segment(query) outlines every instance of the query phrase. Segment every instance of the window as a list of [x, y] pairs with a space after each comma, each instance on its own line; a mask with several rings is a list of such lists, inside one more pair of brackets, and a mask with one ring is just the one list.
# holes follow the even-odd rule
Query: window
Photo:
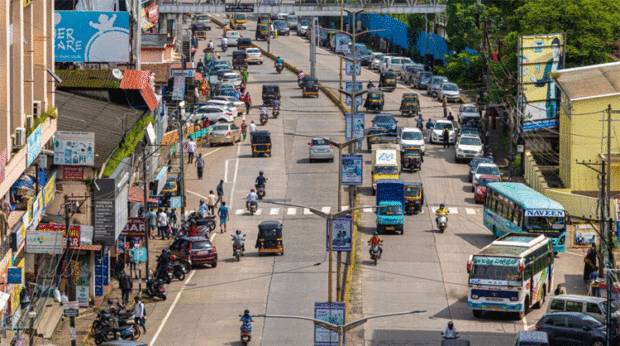
[[563, 311], [564, 309], [564, 305], [565, 301], [560, 299], [554, 299], [550, 304], [550, 310], [554, 310]]
[[587, 303], [586, 310], [589, 314], [590, 313], [602, 314], [600, 307], [595, 303]]
[[545, 320], [544, 324], [550, 325], [551, 326], [555, 326], [564, 327], [565, 325], [565, 320], [566, 320], [565, 316], [550, 316]]
[[569, 329], [570, 328], [575, 328], [579, 329], [583, 328], [584, 324], [582, 320], [576, 317], [572, 316], [568, 316], [567, 319]]
[[577, 312], [582, 312], [583, 310], [583, 303], [579, 302], [567, 301], [566, 304], [566, 311]]

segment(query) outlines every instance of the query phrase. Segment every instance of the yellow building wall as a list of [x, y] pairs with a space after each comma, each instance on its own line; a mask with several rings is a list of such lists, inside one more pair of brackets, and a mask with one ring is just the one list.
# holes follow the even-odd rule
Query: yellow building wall
[[559, 123], [560, 138], [559, 149], [559, 175], [565, 187], [570, 188], [571, 186], [571, 170], [572, 166], [571, 162], [575, 162], [571, 158], [572, 136], [566, 134], [572, 133], [571, 126], [571, 119], [569, 115], [567, 115], [563, 107], [560, 108]]
[[[569, 172], [570, 178], [570, 189], [574, 191], [599, 191], [597, 173], [593, 170], [575, 162], [600, 162], [600, 153], [607, 153], [607, 142], [603, 137], [607, 136], [607, 124], [601, 120], [608, 119], [606, 110], [609, 104], [616, 110], [620, 110], [620, 97], [611, 97], [573, 101], [570, 123], [570, 133], [564, 132], [569, 129], [561, 125], [561, 142], [570, 144], [570, 150], [561, 153], [560, 165], [569, 163], [571, 167]], [[611, 153], [620, 153], [620, 114], [612, 114], [612, 126]], [[620, 182], [617, 168], [612, 168], [611, 190], [616, 191], [620, 190]]]

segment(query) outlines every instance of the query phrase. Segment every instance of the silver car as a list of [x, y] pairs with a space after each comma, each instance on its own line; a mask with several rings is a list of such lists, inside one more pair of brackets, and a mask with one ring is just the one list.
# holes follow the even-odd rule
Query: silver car
[[456, 102], [460, 102], [460, 91], [458, 86], [454, 83], [450, 83], [444, 82], [439, 89], [437, 94], [437, 98], [440, 102], [445, 100], [449, 102], [452, 101]]
[[218, 123], [213, 126], [211, 131], [209, 134], [209, 142], [210, 146], [214, 146], [216, 144], [225, 144], [227, 143], [233, 145], [241, 140], [241, 135], [240, 130], [235, 124], [231, 123]]
[[436, 96], [442, 83], [448, 82], [448, 78], [443, 76], [433, 76], [429, 82], [427, 84], [427, 95], [431, 96], [432, 97]]
[[328, 160], [333, 163], [334, 155], [332, 146], [328, 143], [322, 138], [313, 138], [309, 144], [309, 161], [313, 162], [320, 159], [324, 160]]

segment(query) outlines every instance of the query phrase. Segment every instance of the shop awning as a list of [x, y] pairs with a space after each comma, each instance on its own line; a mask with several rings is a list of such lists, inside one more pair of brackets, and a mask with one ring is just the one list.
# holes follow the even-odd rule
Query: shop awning
[[[129, 188], [129, 192], [128, 201], [132, 203], [136, 203], [144, 205], [144, 190], [145, 189], [133, 186]], [[158, 199], [148, 198], [148, 202], [155, 203], [159, 203]]]

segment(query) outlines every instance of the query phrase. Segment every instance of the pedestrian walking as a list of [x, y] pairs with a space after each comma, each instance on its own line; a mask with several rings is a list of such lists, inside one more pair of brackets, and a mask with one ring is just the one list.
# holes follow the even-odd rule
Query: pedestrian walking
[[152, 210], [149, 212], [150, 228], [150, 235], [153, 239], [155, 238], [154, 234], [154, 230], [157, 229], [158, 229], [157, 224], [157, 214], [155, 213], [156, 212]]
[[221, 233], [226, 232], [226, 227], [229, 216], [229, 210], [227, 206], [226, 207], [226, 202], [222, 201], [222, 205], [220, 207], [218, 211], [220, 219], [220, 227]]
[[597, 264], [597, 251], [596, 246], [593, 242], [590, 248], [589, 248], [585, 258], [584, 259], [584, 269], [583, 280], [586, 281], [590, 280], [593, 272], [594, 272], [598, 269]]
[[451, 112], [449, 112], [447, 119], [448, 120], [452, 122], [454, 121], [454, 118]]
[[168, 222], [168, 218], [166, 213], [164, 209], [160, 209], [160, 211], [158, 215], [158, 236], [162, 238], [160, 239], [163, 240], [167, 233]]
[[249, 73], [247, 68], [245, 68], [242, 73], [242, 81], [245, 87], [246, 83], [247, 84]]
[[252, 120], [249, 126], [249, 129], [250, 135], [257, 130], [257, 128], [253, 120]]
[[117, 278], [121, 279], [120, 278], [125, 269], [125, 263], [123, 259], [122, 254], [121, 257], [119, 257], [116, 263], [116, 272]]
[[146, 313], [144, 305], [141, 300], [139, 296], [135, 296], [134, 301], [135, 301], [134, 310], [134, 317], [135, 323], [143, 328], [143, 333], [146, 334], [145, 321], [146, 317]]
[[448, 117], [447, 116], [447, 100], [444, 96], [443, 102], [442, 102], [444, 118]]
[[448, 148], [449, 146], [449, 136], [450, 132], [448, 128], [449, 127], [445, 127], [443, 131], [442, 132], [443, 142], [443, 146], [444, 148]]
[[135, 256], [134, 246], [133, 242], [130, 242], [130, 244], [129, 248], [127, 252], [128, 256], [129, 269], [129, 273], [130, 277], [134, 276], [134, 272], [136, 280], [138, 278], [137, 274]]
[[246, 109], [246, 114], [249, 115], [250, 109], [252, 105], [252, 101], [250, 93], [249, 92], [245, 94], [245, 99], [244, 101]]
[[165, 212], [166, 218], [166, 222], [165, 231], [167, 239], [170, 239], [170, 237], [172, 230], [170, 221], [171, 219], [171, 212], [167, 207], [164, 212]]
[[212, 190], [210, 190], [207, 200], [207, 205], [209, 212], [210, 215], [214, 215], [215, 213], [215, 206], [217, 201], [217, 197], [216, 196]]
[[127, 305], [128, 304], [129, 294], [131, 293], [132, 289], [132, 283], [131, 276], [125, 271], [123, 271], [119, 280], [119, 286], [121, 290], [122, 296], [122, 300], [123, 304]]
[[218, 203], [222, 202], [223, 198], [223, 194], [224, 192], [223, 187], [224, 181], [222, 180], [219, 181], [221, 182], [217, 185], [216, 190], [218, 198], [215, 204], [217, 206]]
[[197, 146], [195, 141], [193, 139], [189, 139], [191, 140], [187, 143], [188, 159], [188, 163], [191, 164], [193, 163], [194, 154], [196, 150]]
[[242, 137], [245, 142], [246, 139], [247, 129], [248, 125], [246, 124], [245, 120], [243, 120], [241, 126], [240, 124]]
[[197, 176], [199, 180], [202, 180], [203, 176], [204, 165], [204, 161], [202, 157], [202, 154], [198, 154], [198, 156], [196, 159], [195, 163], [197, 170]]

